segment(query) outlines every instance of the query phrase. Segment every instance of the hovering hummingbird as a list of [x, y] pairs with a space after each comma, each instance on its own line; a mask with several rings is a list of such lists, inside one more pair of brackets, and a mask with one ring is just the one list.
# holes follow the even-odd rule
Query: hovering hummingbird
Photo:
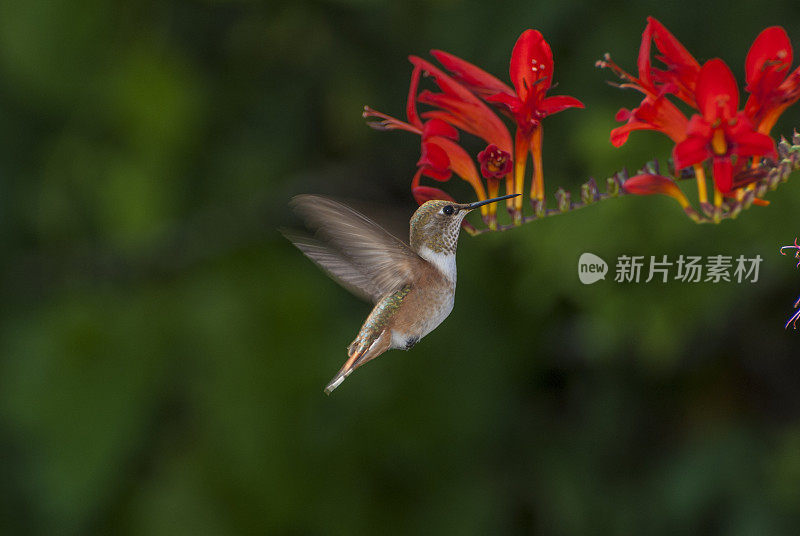
[[443, 200], [428, 201], [417, 209], [410, 219], [410, 244], [405, 243], [362, 214], [332, 199], [315, 195], [299, 195], [291, 203], [296, 212], [304, 218], [308, 226], [317, 232], [314, 238], [284, 231], [285, 236], [308, 257], [351, 292], [374, 303], [374, 307], [347, 351], [348, 359], [325, 388], [328, 395], [343, 382], [355, 369], [390, 349], [410, 349], [422, 338], [438, 326], [453, 310], [456, 281], [456, 248], [462, 221], [470, 211], [483, 205], [514, 197], [520, 194], [513, 194], [468, 204], [460, 204]]

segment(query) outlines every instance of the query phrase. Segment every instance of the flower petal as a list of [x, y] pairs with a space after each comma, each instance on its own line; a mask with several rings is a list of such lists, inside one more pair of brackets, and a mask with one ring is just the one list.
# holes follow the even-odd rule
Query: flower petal
[[409, 122], [411, 124], [417, 128], [422, 128], [422, 122], [419, 117], [416, 105], [416, 99], [419, 82], [421, 71], [419, 67], [415, 66], [412, 72], [411, 80], [407, 97], [406, 110], [406, 115]]
[[417, 186], [412, 188], [412, 194], [419, 205], [421, 205], [430, 200], [445, 200], [455, 202], [455, 200], [447, 193], [437, 188], [426, 186]]
[[793, 53], [791, 43], [788, 36], [783, 28], [779, 26], [772, 26], [762, 31], [756, 38], [748, 52], [745, 63], [745, 69], [747, 86], [747, 91], [751, 93], [759, 93], [772, 91], [785, 79], [793, 59]]
[[450, 139], [438, 137], [431, 138], [431, 141], [444, 152], [448, 160], [448, 164], [451, 170], [457, 175], [471, 184], [480, 184], [480, 182], [474, 162], [468, 153], [459, 145]]
[[547, 90], [552, 83], [553, 65], [552, 52], [549, 45], [538, 30], [528, 29], [521, 34], [513, 48], [509, 72], [510, 78], [521, 101], [525, 102], [533, 95]]
[[787, 102], [794, 103], [800, 96], [800, 67], [797, 67], [780, 85], [778, 90], [783, 98], [783, 102]]
[[667, 195], [675, 199], [684, 207], [689, 205], [688, 199], [681, 191], [673, 180], [660, 175], [650, 174], [642, 174], [630, 178], [623, 183], [623, 189], [628, 193], [636, 195], [647, 195], [660, 194]]
[[436, 115], [433, 111], [423, 113], [424, 118], [438, 118], [450, 122], [453, 126], [479, 137], [488, 143], [493, 143], [502, 147], [509, 147], [511, 143], [511, 138], [507, 128], [500, 118], [483, 103], [479, 101], [463, 101], [443, 93], [436, 93], [426, 90], [419, 94], [419, 101], [439, 108], [446, 113]]
[[432, 77], [443, 93], [435, 93], [426, 90], [420, 93], [418, 97], [419, 101], [441, 108], [452, 116], [458, 118], [459, 124], [452, 123], [459, 128], [484, 139], [488, 143], [493, 143], [503, 148], [511, 148], [511, 136], [502, 120], [482, 101], [467, 89], [445, 73], [428, 62], [415, 56], [410, 56], [410, 61]]
[[751, 156], [766, 156], [777, 160], [777, 155], [775, 143], [771, 137], [756, 130], [751, 120], [745, 112], [738, 112], [735, 124], [728, 129], [727, 134], [730, 143], [733, 145], [732, 152], [740, 156], [746, 157]]
[[491, 144], [479, 153], [477, 158], [480, 163], [481, 173], [484, 178], [491, 179], [499, 179], [504, 177], [511, 172], [513, 165], [513, 160], [510, 153], [502, 150], [495, 145]]
[[581, 108], [585, 107], [581, 101], [573, 97], [564, 95], [557, 96], [551, 96], [543, 99], [538, 109], [545, 114], [550, 115], [572, 107]]
[[450, 161], [446, 151], [439, 144], [428, 141], [423, 141], [421, 156], [416, 165], [425, 168], [424, 173], [438, 181], [444, 181], [449, 180], [451, 174], [450, 167]]
[[448, 169], [449, 170], [443, 171], [437, 170], [431, 167], [426, 167], [420, 168], [423, 175], [429, 177], [439, 182], [446, 182], [450, 180], [452, 176], [452, 172]]
[[663, 72], [652, 70], [654, 82], [659, 82], [665, 85], [674, 84], [670, 91], [690, 105], [694, 105], [694, 95], [697, 78], [701, 69], [699, 62], [695, 59], [673, 34], [668, 31], [658, 20], [652, 17], [648, 17], [648, 26], [651, 30], [653, 39], [660, 54], [657, 58], [667, 66], [667, 70]]
[[639, 77], [638, 81], [642, 87], [653, 94], [657, 93], [651, 77], [652, 66], [651, 59], [651, 48], [653, 28], [655, 24], [661, 24], [655, 19], [649, 16], [648, 22], [642, 35], [638, 58], [638, 67]]
[[408, 60], [415, 66], [419, 68], [426, 74], [433, 77], [434, 81], [444, 93], [452, 97], [467, 101], [471, 101], [476, 100], [480, 102], [470, 91], [439, 69], [429, 62], [421, 58], [411, 55]]
[[444, 121], [458, 129], [460, 129], [466, 132], [471, 132], [471, 125], [458, 116], [453, 115], [449, 112], [441, 110], [433, 110], [422, 113], [422, 117], [427, 121], [436, 119]]
[[687, 129], [688, 136], [695, 137], [702, 137], [709, 141], [713, 135], [713, 130], [709, 124], [700, 114], [694, 114], [691, 118], [688, 124]]
[[627, 140], [629, 133], [634, 130], [643, 130], [647, 129], [659, 131], [665, 134], [677, 143], [684, 140], [687, 135], [687, 127], [689, 123], [683, 113], [663, 95], [654, 99], [648, 95], [637, 108], [631, 111], [623, 108], [617, 112], [616, 117], [617, 121], [627, 121], [627, 124], [613, 129], [611, 133], [611, 143], [617, 147], [623, 145]]
[[740, 156], [767, 156], [776, 159], [777, 154], [774, 140], [769, 136], [752, 130], [738, 134], [734, 139], [735, 145], [735, 153]]
[[619, 122], [624, 122], [630, 120], [633, 115], [632, 111], [626, 108], [621, 108], [615, 115], [615, 120]]
[[449, 53], [439, 50], [432, 50], [431, 53], [453, 76], [458, 81], [483, 98], [499, 93], [504, 93], [510, 95], [514, 95], [513, 90], [507, 85], [494, 76], [471, 63]]
[[646, 97], [640, 105], [632, 112], [638, 121], [642, 121], [654, 126], [657, 130], [665, 134], [676, 143], [682, 141], [686, 138], [689, 122], [684, 114], [672, 102], [667, 99], [664, 94], [654, 99]]
[[620, 147], [626, 143], [630, 133], [635, 130], [648, 130], [652, 128], [648, 125], [640, 122], [631, 122], [611, 130], [610, 137], [610, 141], [614, 147]]
[[498, 93], [493, 95], [486, 97], [486, 101], [504, 106], [511, 112], [511, 114], [516, 116], [522, 112], [523, 104], [517, 96], [504, 93]]
[[679, 170], [697, 163], [701, 163], [712, 156], [709, 144], [708, 139], [696, 136], [690, 136], [681, 142], [676, 144], [673, 150], [673, 157], [675, 168]]
[[458, 130], [452, 126], [452, 125], [441, 119], [434, 118], [425, 122], [422, 135], [423, 139], [427, 139], [434, 136], [438, 136], [454, 140], [458, 140]]
[[713, 180], [718, 190], [723, 193], [727, 193], [732, 189], [733, 177], [733, 167], [729, 157], [715, 157], [713, 161]]
[[767, 134], [787, 105], [795, 102], [800, 94], [798, 87], [800, 69], [788, 74], [792, 60], [792, 47], [785, 30], [778, 26], [773, 26], [761, 32], [749, 50], [745, 64], [747, 84], [746, 88], [750, 95], [745, 105], [745, 111], [757, 125], [760, 132]]
[[698, 108], [707, 122], [712, 123], [719, 119], [726, 121], [736, 116], [739, 103], [739, 94], [737, 85], [734, 75], [722, 59], [716, 58], [706, 62], [701, 69], [696, 88], [696, 96]]

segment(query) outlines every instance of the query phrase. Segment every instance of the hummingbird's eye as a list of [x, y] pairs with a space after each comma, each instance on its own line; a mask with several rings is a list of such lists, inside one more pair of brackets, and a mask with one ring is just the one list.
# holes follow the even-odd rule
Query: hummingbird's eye
[[454, 207], [450, 205], [446, 205], [442, 210], [444, 214], [449, 216], [453, 214], [455, 211]]

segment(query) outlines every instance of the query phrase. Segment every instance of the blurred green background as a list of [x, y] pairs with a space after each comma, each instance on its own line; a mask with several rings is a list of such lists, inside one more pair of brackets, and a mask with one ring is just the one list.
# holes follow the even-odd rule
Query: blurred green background
[[[742, 81], [745, 51], [762, 28], [779, 23], [800, 44], [800, 5], [795, 0], [687, 2], [526, 2], [325, 0], [284, 2], [146, 2], [7, 0], [0, 4], [0, 285], [0, 531], [4, 534], [277, 534], [796, 534], [800, 523], [800, 334], [782, 329], [800, 289], [800, 272], [777, 249], [800, 235], [800, 176], [767, 197], [773, 203], [718, 226], [695, 226], [669, 198], [625, 198], [499, 234], [461, 238], [457, 306], [445, 323], [410, 352], [392, 352], [352, 375], [330, 398], [321, 393], [370, 308], [337, 286], [279, 235], [276, 227], [297, 224], [286, 204], [297, 192], [325, 193], [387, 206], [409, 217], [414, 206], [408, 189], [420, 146], [414, 135], [373, 132], [359, 116], [364, 103], [402, 117], [410, 70], [406, 55], [446, 49], [506, 79], [510, 50], [522, 29], [541, 29], [555, 51], [557, 93], [582, 98], [587, 109], [566, 111], [545, 121], [545, 171], [548, 193], [629, 167], [669, 154], [669, 141], [655, 133], [635, 133], [621, 150], [607, 142], [617, 108], [637, 105], [638, 95], [608, 86], [611, 74], [592, 67], [605, 51], [633, 70], [646, 15], [656, 15], [702, 61], [720, 55]], [[576, 259], [587, 250], [613, 263], [619, 255], [758, 255], [764, 258], [758, 283], [579, 284]], [[800, 105], [786, 113], [773, 132], [788, 134], [800, 123]], [[447, 187], [468, 199], [463, 183]]]

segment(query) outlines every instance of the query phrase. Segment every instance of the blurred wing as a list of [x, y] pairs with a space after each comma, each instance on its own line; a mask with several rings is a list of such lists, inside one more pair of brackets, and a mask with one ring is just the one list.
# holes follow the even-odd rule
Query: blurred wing
[[313, 261], [341, 285], [360, 298], [366, 301], [373, 301], [375, 296], [378, 291], [372, 280], [349, 259], [336, 250], [310, 236], [281, 229], [282, 234], [296, 246], [304, 254]]
[[412, 280], [416, 269], [426, 263], [402, 241], [362, 214], [329, 198], [313, 195], [302, 195], [294, 198], [291, 203], [296, 212], [303, 217], [309, 227], [316, 231], [316, 238], [302, 239], [295, 235], [287, 236], [299, 249], [347, 288], [362, 297], [368, 297], [374, 302]]

